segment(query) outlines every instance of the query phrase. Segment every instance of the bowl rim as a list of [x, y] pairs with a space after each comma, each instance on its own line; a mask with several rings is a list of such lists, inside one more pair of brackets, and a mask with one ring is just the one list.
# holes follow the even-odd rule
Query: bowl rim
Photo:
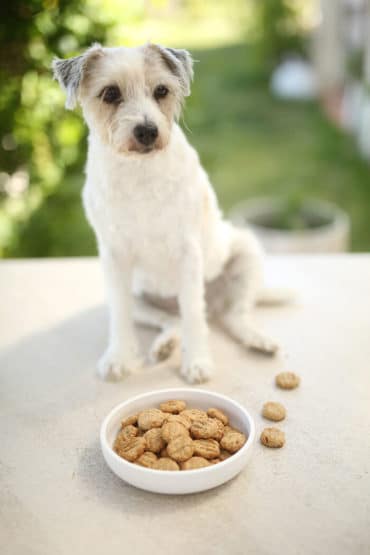
[[[148, 392], [131, 397], [125, 401], [117, 405], [107, 414], [102, 423], [100, 430], [100, 442], [103, 453], [105, 448], [114, 459], [129, 470], [135, 468], [139, 473], [141, 472], [148, 476], [151, 474], [154, 476], [175, 476], [179, 479], [186, 479], [184, 477], [198, 473], [205, 473], [215, 471], [226, 464], [230, 464], [231, 462], [235, 462], [242, 457], [247, 450], [251, 447], [255, 439], [255, 425], [254, 420], [250, 414], [240, 403], [225, 395], [208, 390], [196, 388], [170, 388], [164, 389], [152, 390]], [[191, 393], [196, 392], [205, 393], [233, 404], [246, 418], [250, 425], [250, 431], [247, 440], [241, 449], [216, 465], [186, 471], [182, 473], [166, 470], [153, 469], [137, 465], [118, 456], [109, 444], [106, 437], [108, 424], [111, 420], [124, 406], [153, 395], [154, 394], [168, 394], [172, 393], [181, 394], [181, 392], [187, 392]]]

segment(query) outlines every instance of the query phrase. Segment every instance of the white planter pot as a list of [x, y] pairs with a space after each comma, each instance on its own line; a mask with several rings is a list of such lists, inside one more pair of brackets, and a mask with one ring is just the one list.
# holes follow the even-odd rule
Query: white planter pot
[[272, 228], [262, 224], [283, 208], [284, 201], [274, 198], [257, 198], [239, 203], [231, 210], [229, 217], [234, 224], [240, 227], [247, 227], [255, 233], [268, 253], [326, 253], [345, 252], [349, 249], [350, 229], [350, 223], [348, 215], [336, 206], [322, 201], [305, 201], [303, 208], [306, 214], [312, 215], [316, 219], [320, 219], [323, 223], [318, 227], [301, 230], [284, 230]]
[[342, 113], [341, 115], [342, 123], [345, 129], [358, 135], [361, 124], [361, 113], [365, 91], [361, 81], [350, 81], [345, 87], [344, 89], [341, 109]]
[[370, 96], [369, 92], [364, 92], [362, 100], [360, 121], [358, 133], [358, 139], [361, 152], [364, 157], [368, 160], [370, 160]]

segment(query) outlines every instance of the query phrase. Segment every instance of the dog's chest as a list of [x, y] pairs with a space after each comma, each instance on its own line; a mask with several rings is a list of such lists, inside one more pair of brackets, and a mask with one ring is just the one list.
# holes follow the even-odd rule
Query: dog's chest
[[90, 214], [92, 222], [98, 234], [105, 243], [119, 250], [129, 248], [134, 255], [136, 261], [141, 267], [150, 269], [152, 265], [158, 266], [158, 261], [162, 259], [165, 264], [170, 260], [174, 260], [179, 256], [191, 208], [191, 200], [186, 192], [181, 190], [181, 184], [175, 179], [151, 180], [150, 184], [140, 179], [133, 179], [125, 183], [124, 175], [121, 179], [117, 178], [105, 188], [100, 188], [89, 195], [87, 210]]

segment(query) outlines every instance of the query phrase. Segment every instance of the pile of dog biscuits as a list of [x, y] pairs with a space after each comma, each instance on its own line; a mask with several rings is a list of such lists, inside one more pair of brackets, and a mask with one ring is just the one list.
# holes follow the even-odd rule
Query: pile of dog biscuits
[[191, 470], [209, 466], [221, 462], [235, 453], [244, 445], [247, 439], [245, 434], [230, 426], [228, 416], [218, 408], [210, 408], [206, 411], [196, 408], [188, 408], [183, 400], [170, 400], [160, 404], [158, 408], [149, 408], [126, 418], [122, 421], [121, 426], [114, 443], [113, 449], [119, 456], [128, 461], [145, 467], [160, 470]]

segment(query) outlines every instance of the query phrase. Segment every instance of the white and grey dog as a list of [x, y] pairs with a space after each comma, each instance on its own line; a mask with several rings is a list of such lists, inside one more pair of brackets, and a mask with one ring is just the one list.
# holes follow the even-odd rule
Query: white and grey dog
[[262, 301], [280, 302], [279, 294], [263, 290], [261, 249], [256, 239], [250, 232], [237, 229], [223, 219], [213, 189], [197, 155], [177, 123], [184, 98], [189, 95], [193, 73], [191, 56], [185, 51], [149, 44], [135, 48], [105, 48], [95, 44], [80, 56], [64, 60], [56, 59], [53, 63], [54, 74], [67, 94], [66, 107], [72, 109], [79, 100], [89, 129], [88, 154], [83, 200], [87, 217], [95, 232], [106, 281], [110, 314], [109, 345], [99, 364], [99, 373], [104, 378], [119, 378], [126, 372], [139, 368], [142, 364], [134, 327], [135, 320], [161, 330], [151, 349], [152, 360], [164, 359], [181, 342], [182, 354], [181, 373], [191, 384], [211, 378], [213, 367], [208, 341], [207, 315], [216, 318], [232, 337], [248, 347], [270, 354], [276, 353], [277, 344], [254, 327], [252, 313], [255, 304]]

